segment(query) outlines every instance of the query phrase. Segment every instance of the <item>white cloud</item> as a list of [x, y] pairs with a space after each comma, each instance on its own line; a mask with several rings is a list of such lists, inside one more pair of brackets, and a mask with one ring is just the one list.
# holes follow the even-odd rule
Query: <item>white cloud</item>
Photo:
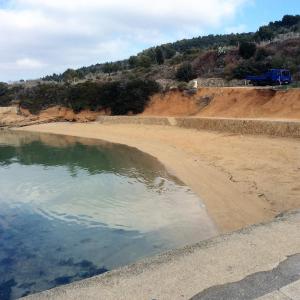
[[199, 34], [209, 30], [215, 30], [222, 27], [224, 23], [233, 19], [239, 9], [250, 0], [212, 0], [208, 1], [192, 0], [143, 0], [53, 0], [49, 1], [41, 0], [10, 0], [6, 8], [0, 8], [0, 68], [0, 80], [5, 80], [39, 76], [54, 72], [60, 72], [69, 67], [77, 67], [94, 63], [124, 58], [146, 47], [153, 45]]
[[37, 59], [25, 58], [21, 58], [23, 59], [18, 59], [16, 62], [16, 66], [20, 67], [18, 68], [23, 68], [32, 69], [41, 68], [45, 66], [45, 64], [40, 61], [36, 60]]
[[240, 24], [240, 25], [228, 27], [225, 28], [225, 33], [231, 34], [232, 33], [241, 33], [246, 31], [247, 26], [244, 24]]

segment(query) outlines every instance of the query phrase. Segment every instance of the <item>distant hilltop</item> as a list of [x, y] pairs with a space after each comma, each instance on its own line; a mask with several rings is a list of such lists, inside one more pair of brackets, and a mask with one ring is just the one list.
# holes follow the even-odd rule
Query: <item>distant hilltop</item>
[[[137, 55], [125, 60], [92, 65], [87, 67], [83, 67], [76, 70], [70, 69], [61, 74], [54, 74], [41, 79], [45, 81], [66, 82], [81, 82], [86, 80], [99, 81], [106, 81], [139, 78], [145, 78], [154, 80], [161, 79], [171, 80], [176, 79], [187, 81], [195, 77], [215, 77], [229, 79], [240, 79], [250, 74], [257, 74], [272, 68], [289, 68], [294, 75], [298, 75], [300, 59], [299, 47], [300, 31], [300, 15], [286, 15], [279, 21], [271, 22], [267, 25], [259, 28], [256, 32], [233, 34], [200, 36], [196, 38], [182, 40], [172, 43], [165, 44], [145, 50]], [[183, 65], [189, 74], [182, 76], [177, 73], [178, 68]], [[239, 47], [246, 43], [250, 51], [239, 51]]]

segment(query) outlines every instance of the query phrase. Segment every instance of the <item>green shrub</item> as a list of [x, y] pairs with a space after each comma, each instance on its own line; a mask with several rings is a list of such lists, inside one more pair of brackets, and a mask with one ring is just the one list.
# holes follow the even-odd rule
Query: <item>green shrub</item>
[[43, 84], [32, 88], [24, 89], [19, 93], [21, 107], [29, 109], [32, 113], [36, 113], [43, 109], [53, 106], [58, 105], [66, 106], [72, 108], [75, 112], [79, 112], [84, 109], [88, 109], [96, 111], [103, 109], [110, 109], [113, 115], [121, 115], [131, 112], [135, 114], [142, 112], [151, 95], [159, 91], [160, 87], [155, 81], [147, 80], [132, 80], [125, 82], [119, 81], [103, 83], [98, 83], [89, 81], [75, 85], [55, 85]]
[[146, 69], [151, 67], [152, 63], [151, 58], [149, 56], [145, 55], [142, 55], [138, 57], [138, 66]]
[[84, 109], [88, 109], [95, 110], [97, 109], [96, 101], [97, 103], [97, 98], [99, 94], [99, 84], [96, 84], [88, 81], [83, 83], [75, 85], [71, 87], [68, 94], [68, 98], [67, 102], [70, 107], [76, 112], [78, 112]]
[[183, 63], [178, 69], [176, 73], [176, 77], [179, 81], [183, 81], [188, 82], [193, 79], [196, 78], [196, 75], [191, 64], [189, 63]]
[[33, 113], [36, 113], [43, 109], [53, 106], [58, 105], [66, 105], [69, 92], [69, 85], [44, 84], [41, 84], [31, 88], [26, 88], [19, 91], [18, 95], [20, 102], [21, 107], [28, 109]]
[[157, 47], [155, 48], [156, 62], [160, 65], [164, 64], [165, 59], [164, 54], [164, 53], [161, 47]]
[[10, 96], [8, 85], [5, 83], [0, 82], [0, 106], [5, 106], [9, 105], [9, 104], [12, 99], [11, 94]]
[[256, 52], [256, 53], [255, 57], [256, 61], [261, 61], [265, 59], [272, 54], [268, 50], [264, 48], [258, 48]]
[[144, 109], [149, 100], [150, 96], [158, 92], [160, 88], [158, 84], [154, 81], [133, 80], [135, 81], [131, 81], [124, 85], [120, 84], [116, 98], [112, 99], [112, 101], [109, 106], [113, 115], [122, 115], [126, 114], [130, 112], [136, 114], [143, 112]]
[[255, 37], [256, 41], [267, 41], [272, 40], [275, 36], [275, 34], [273, 30], [268, 26], [261, 26], [257, 32], [256, 31]]
[[170, 59], [174, 57], [176, 53], [176, 51], [170, 46], [172, 45], [165, 45], [161, 47], [163, 47], [164, 58], [165, 57], [166, 59]]
[[277, 69], [284, 68], [285, 66], [285, 59], [280, 55], [278, 54], [273, 57], [272, 56], [271, 63], [271, 68], [277, 68], [275, 69], [279, 68]]
[[131, 56], [128, 61], [129, 67], [131, 69], [136, 68], [138, 65], [138, 57], [136, 56]]
[[269, 69], [269, 65], [267, 63], [261, 62], [256, 62], [252, 59], [249, 60], [245, 61], [244, 61], [237, 66], [232, 70], [233, 78], [239, 79], [243, 79], [248, 75], [257, 75], [261, 74], [265, 72]]
[[177, 87], [179, 91], [182, 91], [180, 92], [187, 90], [188, 89], [188, 85], [187, 82], [182, 82], [178, 83]]
[[245, 59], [249, 59], [254, 56], [254, 55], [256, 52], [256, 48], [257, 48], [255, 43], [244, 42], [240, 44], [239, 49], [239, 53], [241, 57]]
[[159, 85], [153, 81], [134, 80], [126, 82], [111, 82], [103, 84], [93, 83], [85, 83], [74, 86], [70, 89], [69, 104], [76, 113], [83, 109], [101, 110], [102, 109], [110, 109], [113, 115], [122, 115], [131, 112], [135, 114], [142, 112], [151, 95], [159, 91]]
[[0, 82], [0, 96], [1, 96], [5, 95], [8, 91], [8, 85], [5, 83]]
[[290, 26], [297, 25], [300, 21], [300, 15], [285, 15], [282, 20], [282, 22], [281, 20], [283, 26], [288, 27], [292, 27]]
[[66, 82], [70, 82], [76, 80], [74, 79], [78, 79], [78, 75], [76, 70], [71, 69], [67, 69], [62, 75], [64, 81]]
[[182, 54], [181, 54], [174, 56], [171, 60], [170, 58], [169, 64], [172, 65], [177, 65], [183, 62], [184, 60], [184, 58]]

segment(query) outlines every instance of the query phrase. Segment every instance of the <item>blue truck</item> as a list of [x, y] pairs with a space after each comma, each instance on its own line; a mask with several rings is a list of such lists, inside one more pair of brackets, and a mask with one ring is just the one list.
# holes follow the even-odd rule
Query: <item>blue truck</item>
[[256, 86], [279, 85], [287, 85], [291, 83], [292, 83], [292, 77], [290, 71], [285, 69], [271, 69], [266, 72], [266, 73], [262, 75], [252, 76], [247, 76], [245, 79], [250, 81], [250, 84], [252, 84]]

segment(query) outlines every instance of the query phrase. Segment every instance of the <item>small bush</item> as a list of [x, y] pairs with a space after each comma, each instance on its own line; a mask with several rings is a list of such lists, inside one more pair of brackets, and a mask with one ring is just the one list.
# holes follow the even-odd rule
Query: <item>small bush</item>
[[156, 62], [160, 65], [164, 64], [165, 59], [163, 50], [161, 49], [163, 48], [157, 47], [155, 49]]
[[33, 113], [37, 113], [41, 110], [52, 106], [59, 105], [66, 105], [69, 94], [69, 85], [44, 84], [41, 84], [31, 88], [26, 88], [19, 91], [18, 95], [20, 102], [21, 107], [28, 109]]
[[268, 26], [261, 26], [257, 32], [256, 31], [255, 37], [256, 41], [267, 41], [272, 40], [275, 36], [275, 35], [272, 29]]
[[196, 78], [196, 75], [191, 64], [189, 63], [183, 63], [178, 69], [176, 73], [176, 77], [179, 81], [183, 81], [188, 82], [191, 80]]
[[178, 90], [182, 92], [188, 89], [188, 84], [185, 82], [180, 82], [177, 86]]
[[233, 78], [239, 79], [243, 79], [248, 75], [258, 75], [263, 73], [267, 71], [270, 67], [267, 63], [261, 62], [255, 62], [254, 59], [249, 59], [251, 60], [244, 61], [234, 68], [232, 71]]
[[151, 58], [149, 56], [145, 55], [142, 55], [138, 57], [138, 65], [139, 67], [147, 69], [151, 67], [152, 63]]
[[5, 83], [0, 82], [0, 106], [5, 106], [9, 105], [9, 104], [12, 99], [10, 94], [9, 91], [8, 85]]
[[269, 56], [270, 56], [271, 52], [264, 48], [258, 48], [256, 52], [255, 59], [257, 61], [261, 61], [265, 59]]
[[254, 55], [256, 52], [256, 48], [257, 48], [255, 43], [244, 42], [240, 44], [239, 51], [240, 56], [245, 59], [249, 59], [254, 56]]
[[5, 83], [0, 82], [0, 96], [2, 96], [6, 94], [8, 90], [8, 85]]

